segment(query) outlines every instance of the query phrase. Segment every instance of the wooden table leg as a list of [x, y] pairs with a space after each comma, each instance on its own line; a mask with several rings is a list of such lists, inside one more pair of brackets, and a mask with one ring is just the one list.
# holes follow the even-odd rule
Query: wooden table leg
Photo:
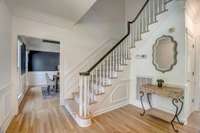
[[139, 114], [142, 116], [144, 116], [145, 112], [146, 112], [144, 107], [143, 102], [144, 92], [140, 91], [140, 99], [143, 111], [143, 112]]

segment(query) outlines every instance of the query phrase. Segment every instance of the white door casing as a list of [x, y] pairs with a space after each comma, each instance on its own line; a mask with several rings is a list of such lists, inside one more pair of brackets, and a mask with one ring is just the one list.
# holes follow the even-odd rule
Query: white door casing
[[195, 91], [196, 90], [195, 92], [196, 96], [195, 94], [196, 106], [196, 110], [200, 110], [200, 52], [199, 54], [200, 50], [200, 45], [199, 47], [200, 41], [200, 37], [197, 37], [195, 44], [196, 44], [195, 50], [196, 54], [196, 61], [195, 59], [196, 65], [196, 87]]
[[189, 116], [195, 109], [195, 80], [196, 79], [195, 76], [196, 72], [195, 68], [196, 70], [195, 63], [195, 40], [191, 33], [187, 31], [186, 35], [187, 51], [187, 55], [186, 53], [187, 57], [187, 90], [186, 94], [188, 97], [188, 106], [187, 104], [189, 111], [188, 109], [187, 115]]

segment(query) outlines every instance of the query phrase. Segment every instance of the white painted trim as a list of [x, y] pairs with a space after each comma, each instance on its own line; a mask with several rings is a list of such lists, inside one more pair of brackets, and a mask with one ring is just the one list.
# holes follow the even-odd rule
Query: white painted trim
[[[2, 132], [5, 133], [10, 123], [14, 117], [14, 115], [11, 109], [10, 111], [7, 115], [7, 116], [2, 122], [0, 126]], [[7, 93], [9, 90], [12, 96], [12, 83], [10, 82], [8, 82], [4, 84], [0, 87], [0, 93], [1, 91], [0, 96], [4, 94], [2, 93]], [[12, 106], [12, 103], [11, 104]]]
[[6, 131], [9, 126], [11, 122], [14, 117], [14, 116], [11, 111], [8, 115], [8, 117], [3, 123], [1, 126], [3, 133], [6, 133]]
[[27, 85], [26, 88], [22, 95], [20, 95], [20, 98], [18, 100], [19, 106], [23, 100], [29, 89], [29, 87]]
[[[200, 41], [200, 36], [197, 36], [196, 41], [196, 57], [197, 55], [196, 59], [196, 63], [197, 73], [196, 82], [197, 86], [196, 84], [197, 93], [200, 94], [200, 61], [198, 57], [200, 57], [200, 52], [199, 54], [200, 50], [200, 45], [199, 47]], [[196, 110], [198, 110], [199, 112], [200, 108], [200, 96], [199, 96], [197, 97], [196, 98], [197, 102], [197, 106]]]
[[127, 100], [129, 100], [128, 96], [121, 98], [117, 100], [113, 100], [113, 97], [111, 100], [112, 103], [117, 103]]
[[7, 88], [8, 88], [12, 86], [11, 82], [8, 82], [4, 84], [0, 87], [0, 91], [4, 91], [6, 87]]
[[123, 100], [125, 101], [122, 101], [119, 103], [112, 106], [106, 107], [108, 108], [101, 109], [97, 111], [92, 115], [94, 116], [98, 116], [102, 114], [106, 113], [119, 108], [125, 106], [129, 104], [128, 100]]
[[80, 127], [89, 127], [92, 123], [91, 119], [83, 119], [79, 117], [76, 113], [72, 111], [70, 107], [66, 104], [64, 106], [66, 109], [70, 114], [76, 122]]
[[[111, 103], [118, 103], [125, 100], [129, 100], [129, 93], [128, 95], [129, 88], [127, 88], [127, 90], [126, 97], [121, 98], [116, 100], [113, 100], [113, 96], [118, 89], [120, 89], [120, 85], [127, 84], [128, 87], [130, 85], [128, 85], [130, 81], [128, 79], [126, 83], [125, 80], [123, 83], [117, 84], [117, 85], [112, 88], [114, 88], [110, 95], [111, 97]], [[124, 84], [124, 82], [125, 82], [125, 83]]]

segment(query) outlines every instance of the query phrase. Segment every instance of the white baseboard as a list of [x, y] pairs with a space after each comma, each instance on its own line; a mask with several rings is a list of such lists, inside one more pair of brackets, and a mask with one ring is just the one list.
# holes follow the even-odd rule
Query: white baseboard
[[87, 118], [89, 119], [83, 119], [78, 116], [79, 115], [72, 111], [72, 110], [66, 103], [64, 106], [66, 110], [67, 108], [67, 110], [76, 122], [80, 127], [89, 127], [92, 123], [91, 119]]
[[[12, 108], [12, 102], [11, 104], [12, 100], [11, 101], [12, 93], [12, 84], [13, 83], [9, 82], [8, 83], [1, 86], [0, 89], [0, 98], [4, 98], [2, 99], [1, 99], [3, 103], [3, 105], [1, 109], [5, 110], [4, 111], [0, 110], [3, 111], [0, 113], [3, 113], [3, 118], [1, 120], [0, 129], [0, 133], [6, 133], [6, 131], [10, 123], [14, 117], [14, 110]], [[5, 102], [9, 102], [7, 101], [8, 99], [10, 103], [9, 104], [9, 105]], [[5, 98], [8, 96], [6, 95], [9, 95], [9, 99]], [[4, 109], [7, 107], [10, 109], [8, 110]]]
[[30, 88], [27, 86], [25, 90], [18, 100], [18, 105], [20, 105], [24, 98]]
[[125, 106], [129, 104], [128, 100], [123, 100], [125, 101], [121, 101], [121, 102], [111, 106], [101, 109], [100, 109], [95, 112], [94, 112], [93, 116], [97, 116], [111, 111], [119, 108]]

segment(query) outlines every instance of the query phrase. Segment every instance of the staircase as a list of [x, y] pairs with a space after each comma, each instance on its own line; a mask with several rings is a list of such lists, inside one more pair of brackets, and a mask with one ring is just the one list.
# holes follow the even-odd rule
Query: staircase
[[157, 16], [162, 13], [167, 11], [166, 6], [171, 0], [147, 0], [133, 21], [129, 21], [127, 24], [127, 34], [111, 49], [95, 64], [87, 71], [79, 73], [79, 79], [77, 82], [77, 87], [73, 93], [73, 97], [65, 101], [65, 106], [75, 120], [79, 126], [84, 127], [91, 125], [91, 119], [92, 117], [91, 108], [94, 104], [98, 103], [97, 96], [105, 95], [105, 90], [107, 87], [112, 85], [112, 80], [118, 78], [118, 73], [123, 72], [123, 66], [128, 65], [128, 61], [131, 60], [131, 49], [135, 47], [135, 43], [143, 39], [141, 36], [143, 33], [149, 32], [149, 26], [157, 22]]

